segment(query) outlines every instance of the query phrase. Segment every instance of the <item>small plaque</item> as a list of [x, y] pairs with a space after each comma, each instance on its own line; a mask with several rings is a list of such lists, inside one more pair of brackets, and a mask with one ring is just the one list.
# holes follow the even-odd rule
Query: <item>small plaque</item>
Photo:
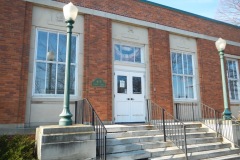
[[92, 82], [92, 86], [97, 87], [106, 87], [106, 83], [102, 80], [104, 79], [97, 78]]

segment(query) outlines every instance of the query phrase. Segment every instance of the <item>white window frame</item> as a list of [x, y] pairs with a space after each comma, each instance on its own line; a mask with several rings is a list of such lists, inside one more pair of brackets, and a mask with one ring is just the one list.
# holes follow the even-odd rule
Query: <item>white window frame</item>
[[[143, 45], [138, 44], [124, 41], [125, 42], [121, 41], [114, 41], [113, 44], [112, 49], [113, 47], [113, 62], [116, 64], [130, 65], [145, 66], [146, 62], [146, 57], [145, 46]], [[121, 45], [121, 46], [123, 45], [133, 47], [139, 47], [141, 52], [141, 63], [131, 62], [127, 61], [123, 61], [115, 60], [115, 51], [114, 49], [115, 45]]]
[[[228, 87], [229, 93], [229, 97], [231, 102], [238, 102], [239, 104], [240, 100], [240, 90], [239, 85], [240, 87], [239, 81], [240, 83], [239, 72], [238, 59], [227, 58], [226, 60], [227, 66], [226, 70], [227, 72]], [[228, 73], [229, 75], [228, 68], [228, 62], [230, 61], [235, 62], [236, 64], [236, 68], [237, 78], [229, 78]], [[238, 99], [232, 99], [231, 95], [230, 84], [229, 82], [230, 80], [237, 81], [237, 91]], [[236, 98], [236, 93], [234, 93], [234, 94]], [[233, 92], [235, 92], [234, 90]]]
[[[196, 83], [196, 78], [195, 61], [195, 54], [196, 56], [195, 52], [184, 51], [173, 49], [171, 49], [170, 52], [170, 57], [171, 69], [172, 89], [172, 93], [174, 101], [195, 101], [197, 100]], [[174, 75], [179, 76], [183, 76], [184, 81], [185, 82], [185, 77], [192, 77], [193, 79], [193, 98], [179, 98], [175, 97], [174, 90], [173, 77]], [[172, 53], [182, 54], [183, 56], [183, 54], [187, 55], [191, 55], [192, 57], [192, 67], [193, 75], [185, 75], [184, 73], [182, 74], [173, 73], [172, 57]], [[184, 83], [183, 84], [184, 94], [186, 93], [185, 88], [185, 83]], [[184, 70], [184, 66], [182, 66], [183, 71]]]
[[[35, 41], [34, 52], [33, 75], [32, 92], [32, 96], [36, 98], [61, 98], [65, 95], [63, 94], [39, 94], [35, 93], [35, 89], [36, 71], [37, 67], [36, 66], [37, 62], [42, 62], [47, 64], [48, 62], [44, 60], [37, 60], [37, 53], [38, 37], [38, 33], [39, 31], [62, 34], [67, 35], [67, 33], [60, 30], [48, 29], [39, 27], [35, 29]], [[78, 57], [79, 49], [79, 34], [72, 33], [72, 35], [76, 36], [76, 60], [74, 64], [72, 63], [69, 65], [75, 65], [75, 83], [74, 94], [70, 94], [70, 97], [77, 97], [78, 95], [78, 87], [79, 89], [78, 82], [78, 72], [79, 70], [78, 65], [79, 61]], [[57, 61], [53, 64], [66, 64], [66, 62], [59, 62]], [[57, 69], [56, 70], [57, 72]], [[45, 78], [46, 80], [46, 77]]]

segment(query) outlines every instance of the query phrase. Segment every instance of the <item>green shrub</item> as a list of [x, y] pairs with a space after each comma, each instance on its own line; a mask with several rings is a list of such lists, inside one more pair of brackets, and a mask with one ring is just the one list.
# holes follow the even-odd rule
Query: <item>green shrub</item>
[[16, 135], [12, 136], [2, 135], [4, 136], [0, 136], [0, 160], [32, 160], [36, 159], [34, 155], [35, 147], [35, 141], [30, 138], [29, 136], [23, 135]]

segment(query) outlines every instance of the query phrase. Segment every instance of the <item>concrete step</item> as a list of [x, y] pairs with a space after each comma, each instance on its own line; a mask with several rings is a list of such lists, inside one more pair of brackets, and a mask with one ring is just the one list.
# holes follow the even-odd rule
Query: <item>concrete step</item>
[[212, 143], [221, 142], [222, 142], [222, 138], [218, 137], [208, 137], [204, 138], [194, 138], [188, 139], [186, 140], [188, 145], [195, 144]]
[[[162, 136], [162, 132], [160, 130], [156, 129], [152, 130], [144, 130], [130, 131], [132, 130], [126, 131], [108, 133], [107, 136], [108, 139], [112, 138], [129, 137], [142, 136], [159, 135], [161, 134]], [[208, 130], [207, 128], [196, 128], [198, 129], [192, 128], [188, 128], [190, 129], [186, 129], [187, 135], [187, 137], [196, 136], [200, 137], [204, 137], [204, 135], [209, 136], [214, 136], [217, 134], [213, 133], [209, 133], [205, 134]], [[173, 133], [173, 132], [168, 130], [167, 133]], [[116, 131], [115, 128], [114, 130]], [[189, 134], [192, 133], [194, 134]]]
[[[154, 130], [154, 128], [156, 129], [153, 125], [143, 124], [117, 124], [115, 125], [105, 125], [106, 129], [107, 129], [108, 133], [123, 132], [129, 131], [146, 130]], [[202, 126], [202, 124], [200, 123], [187, 123], [189, 124], [185, 124], [186, 128], [188, 129], [192, 128], [193, 129], [201, 128]], [[167, 123], [166, 125], [166, 129], [179, 128], [182, 126], [177, 123]]]
[[[165, 128], [167, 129], [171, 129], [180, 128], [183, 126], [181, 124], [176, 122], [177, 123], [172, 122], [174, 123], [166, 123]], [[202, 124], [200, 123], [189, 123], [185, 124], [186, 129], [191, 129], [189, 128], [195, 129], [203, 127], [202, 126]], [[162, 129], [162, 123], [159, 123], [155, 125], [160, 126], [161, 126]]]
[[[232, 157], [229, 155], [233, 155], [236, 157], [234, 157], [235, 159], [238, 154], [239, 156], [239, 149], [234, 149], [224, 148], [226, 149], [222, 149], [214, 150], [204, 151], [198, 152], [188, 153], [188, 159], [191, 160], [199, 160], [208, 159], [210, 158], [215, 160], [219, 160], [218, 157], [228, 157], [226, 156]], [[171, 159], [178, 160], [185, 160], [185, 154], [176, 154], [176, 155], [160, 156], [162, 157], [149, 158], [149, 160], [167, 160]], [[238, 156], [238, 160], [240, 159]]]
[[148, 158], [148, 160], [186, 160], [185, 154], [178, 154], [176, 155], [171, 155], [158, 157]]
[[220, 160], [239, 160], [240, 158], [240, 154], [234, 154], [230, 155], [218, 157], [211, 158], [205, 159], [203, 160], [217, 160], [215, 159]]
[[205, 132], [205, 133], [209, 131], [209, 129], [207, 128], [186, 128], [186, 133], [190, 133], [203, 132], [201, 133]]
[[122, 132], [108, 133], [107, 136], [108, 139], [114, 138], [127, 137], [143, 136], [151, 136], [158, 135], [162, 135], [161, 131], [157, 130], [140, 130], [136, 131], [130, 131]]
[[166, 142], [157, 141], [159, 142], [145, 142], [129, 144], [122, 145], [108, 146], [107, 146], [106, 150], [107, 154], [112, 153], [126, 152], [130, 151], [139, 150], [149, 149], [158, 148], [163, 148], [167, 147], [174, 146], [172, 142], [168, 141]]
[[[159, 149], [149, 150], [145, 150], [148, 151], [153, 154], [151, 154], [151, 157], [154, 157], [152, 158], [149, 158], [154, 160], [163, 159], [185, 159], [185, 154], [182, 153], [184, 152], [178, 149], [180, 148], [172, 147], [168, 147], [164, 149], [166, 150]], [[201, 153], [202, 151], [206, 151], [220, 149], [224, 149], [229, 148], [230, 150], [231, 144], [227, 143], [223, 144], [224, 143], [217, 143], [211, 144], [211, 143], [209, 144], [205, 144], [193, 145], [189, 145], [188, 148], [188, 154], [196, 154], [195, 152]], [[193, 156], [192, 158], [194, 158]]]
[[137, 151], [124, 152], [120, 153], [112, 154], [107, 154], [107, 160], [131, 160], [142, 159], [146, 159], [150, 157], [151, 155], [150, 153], [143, 150], [139, 150]]
[[204, 151], [198, 152], [188, 153], [189, 159], [193, 160], [198, 159], [214, 158], [216, 157], [229, 155], [233, 154], [237, 154], [240, 153], [240, 150], [235, 148], [223, 148], [225, 149], [220, 149], [214, 150]]
[[[207, 128], [186, 128], [186, 133], [199, 133], [197, 132], [205, 133], [209, 132], [209, 129]], [[169, 129], [167, 130], [169, 133], [173, 133], [174, 131]]]
[[149, 136], [133, 137], [127, 137], [112, 139], [107, 139], [106, 145], [108, 146], [111, 145], [119, 145], [128, 144], [135, 143], [144, 142], [148, 142], [152, 141], [152, 142], [156, 141], [154, 142], [159, 141], [163, 141], [164, 138], [163, 135], [157, 135], [153, 136]]
[[140, 125], [138, 124], [139, 125], [133, 124], [128, 124], [126, 125], [122, 124], [119, 124], [115, 125], [105, 125], [106, 128], [108, 133], [122, 132], [131, 131], [146, 130], [152, 130], [155, 128], [151, 125], [145, 124]]
[[[218, 142], [222, 142], [222, 138], [218, 137], [207, 137], [203, 138], [188, 138], [186, 139], [187, 145], [202, 144], [214, 143]], [[178, 143], [182, 144], [184, 140], [183, 138], [181, 141], [180, 139]]]
[[151, 153], [151, 157], [157, 157], [171, 155], [181, 154], [183, 153], [182, 150], [181, 151], [178, 147], [174, 146], [172, 147], [158, 148], [150, 149], [146, 149], [147, 152]]
[[[187, 133], [186, 136], [187, 139], [200, 138], [215, 137], [216, 137], [216, 133], [208, 133], [202, 132], [204, 133], [198, 132], [196, 133]], [[174, 138], [175, 137], [180, 138], [181, 136], [183, 140], [184, 136], [184, 135], [179, 136], [181, 135], [173, 135], [170, 137]], [[168, 132], [167, 134], [169, 134]]]
[[231, 148], [231, 144], [229, 143], [218, 142], [216, 143], [210, 143], [198, 144], [188, 145], [187, 148], [188, 146], [187, 150], [188, 148], [188, 153], [197, 152], [209, 150], [213, 150], [227, 148]]

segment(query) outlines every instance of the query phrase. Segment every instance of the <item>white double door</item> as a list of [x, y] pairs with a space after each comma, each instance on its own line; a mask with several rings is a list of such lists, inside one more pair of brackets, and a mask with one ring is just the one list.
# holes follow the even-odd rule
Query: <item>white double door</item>
[[115, 123], [130, 122], [145, 122], [146, 109], [145, 92], [145, 82], [144, 73], [119, 71], [116, 71], [114, 77], [114, 97], [115, 109], [114, 111]]

